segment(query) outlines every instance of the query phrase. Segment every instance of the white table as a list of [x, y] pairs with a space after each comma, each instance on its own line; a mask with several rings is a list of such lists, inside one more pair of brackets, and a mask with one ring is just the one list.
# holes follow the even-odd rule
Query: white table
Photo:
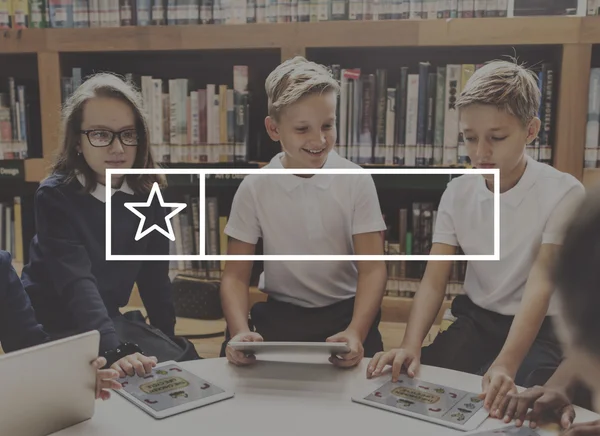
[[[183, 436], [192, 435], [211, 436], [215, 435], [264, 436], [370, 435], [374, 434], [399, 435], [456, 435], [462, 432], [353, 402], [350, 395], [362, 386], [369, 385], [375, 388], [385, 382], [384, 376], [373, 380], [366, 380], [365, 373], [368, 359], [364, 359], [358, 367], [351, 369], [334, 368], [324, 357], [307, 356], [303, 361], [311, 363], [296, 363], [276, 361], [258, 361], [254, 366], [238, 368], [230, 364], [224, 359], [210, 359], [181, 363], [182, 367], [215, 383], [232, 387], [236, 393], [233, 398], [161, 420], [156, 420], [114, 392], [109, 402], [98, 401], [95, 414], [92, 419], [59, 432], [54, 436]], [[433, 367], [423, 367], [419, 376], [429, 381], [474, 392], [481, 392], [481, 377]], [[577, 409], [577, 422], [594, 420], [600, 417], [588, 411]], [[504, 425], [501, 421], [488, 419], [480, 428], [496, 428]]]

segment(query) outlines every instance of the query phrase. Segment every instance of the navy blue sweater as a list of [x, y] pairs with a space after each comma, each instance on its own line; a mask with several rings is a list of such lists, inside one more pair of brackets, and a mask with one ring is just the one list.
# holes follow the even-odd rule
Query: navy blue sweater
[[[105, 203], [90, 195], [82, 192], [83, 186], [76, 180], [66, 184], [63, 176], [55, 175], [42, 182], [35, 195], [35, 217], [37, 233], [31, 244], [29, 264], [25, 265], [22, 275], [23, 284], [30, 297], [38, 319], [51, 335], [97, 330], [101, 333], [100, 352], [116, 348], [120, 343], [110, 318], [120, 314], [119, 309], [128, 303], [135, 282], [138, 286], [139, 292], [152, 324], [168, 335], [174, 335], [175, 316], [170, 287], [169, 261], [105, 261]], [[146, 202], [147, 195], [132, 195], [117, 191], [111, 198], [112, 211], [111, 254], [169, 254], [169, 240], [155, 230], [136, 242], [134, 238], [140, 219], [123, 206], [127, 202]], [[151, 207], [137, 209], [146, 215], [145, 230], [155, 223], [164, 228], [165, 209], [154, 201]]]
[[8, 352], [41, 344], [47, 341], [48, 337], [36, 320], [33, 308], [18, 276], [11, 263], [11, 255], [5, 251], [0, 251], [0, 342], [4, 351]]

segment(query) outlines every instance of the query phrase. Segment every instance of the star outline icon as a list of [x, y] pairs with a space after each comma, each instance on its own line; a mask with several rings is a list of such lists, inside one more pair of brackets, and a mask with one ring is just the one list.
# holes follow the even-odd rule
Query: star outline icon
[[[138, 241], [153, 231], [156, 230], [171, 241], [175, 241], [175, 234], [171, 223], [171, 219], [188, 206], [184, 203], [166, 203], [163, 198], [158, 183], [155, 181], [146, 202], [130, 202], [124, 203], [124, 206], [141, 219], [134, 239]], [[143, 230], [146, 219], [144, 214], [137, 210], [137, 208], [150, 207], [155, 196], [157, 196], [161, 207], [165, 208], [169, 207], [174, 209], [165, 216], [165, 221], [168, 231], [156, 224], [154, 224], [147, 229]]]

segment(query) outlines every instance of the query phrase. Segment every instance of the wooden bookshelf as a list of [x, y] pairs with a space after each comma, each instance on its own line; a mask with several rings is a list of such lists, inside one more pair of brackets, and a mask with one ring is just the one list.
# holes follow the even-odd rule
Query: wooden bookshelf
[[[600, 17], [526, 17], [520, 18], [496, 18], [440, 20], [342, 21], [307, 23], [276, 23], [235, 25], [157, 26], [110, 28], [9, 30], [0, 34], [0, 53], [36, 53], [39, 79], [43, 145], [43, 158], [49, 161], [57, 147], [60, 122], [60, 102], [61, 54], [74, 53], [80, 54], [141, 52], [163, 52], [240, 51], [254, 49], [278, 49], [282, 60], [319, 48], [456, 47], [540, 46], [557, 45], [563, 47], [560, 56], [562, 62], [557, 66], [560, 83], [558, 90], [555, 126], [554, 165], [559, 169], [570, 173], [581, 180], [583, 176], [583, 145], [589, 71], [591, 44], [600, 44]], [[27, 181], [40, 181], [44, 174], [42, 161], [28, 163]]]
[[[25, 161], [25, 179], [36, 183], [43, 179], [59, 144], [61, 93], [61, 77], [67, 68], [88, 59], [96, 69], [102, 59], [132, 56], [148, 62], [163, 63], [163, 71], [171, 67], [163, 59], [174, 54], [212, 60], [195, 63], [195, 68], [201, 68], [206, 63], [234, 57], [241, 53], [249, 57], [251, 51], [274, 51], [276, 60], [283, 60], [299, 55], [327, 60], [327, 51], [343, 49], [360, 64], [362, 59], [355, 55], [369, 51], [402, 50], [426, 53], [489, 51], [491, 58], [496, 57], [500, 50], [524, 50], [543, 59], [550, 56], [555, 64], [558, 82], [555, 103], [553, 166], [584, 181], [587, 186], [600, 180], [600, 169], [583, 169], [583, 161], [589, 77], [593, 51], [600, 43], [600, 17], [529, 17], [525, 18], [503, 18], [379, 21], [339, 21], [308, 23], [280, 23], [229, 25], [200, 25], [65, 29], [33, 29], [3, 31], [0, 35], [0, 54], [28, 54], [37, 56], [43, 156]], [[384, 297], [384, 320], [405, 321], [412, 300], [398, 297]], [[262, 298], [262, 294], [252, 293], [253, 298]], [[260, 101], [258, 111], [266, 110]]]

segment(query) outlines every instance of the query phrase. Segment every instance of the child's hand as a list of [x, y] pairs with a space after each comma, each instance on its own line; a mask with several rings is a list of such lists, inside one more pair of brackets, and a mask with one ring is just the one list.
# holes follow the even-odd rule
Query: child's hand
[[96, 399], [108, 400], [110, 397], [110, 393], [109, 389], [121, 389], [122, 387], [120, 383], [116, 381], [119, 375], [117, 371], [110, 369], [103, 370], [102, 368], [106, 365], [106, 360], [104, 357], [100, 357], [92, 362], [92, 366], [96, 369]]
[[151, 373], [153, 367], [155, 367], [157, 363], [157, 357], [147, 357], [139, 353], [136, 353], [120, 359], [111, 366], [112, 369], [116, 370], [121, 378], [125, 377], [127, 375], [132, 376], [136, 374], [139, 376], [144, 376]]
[[351, 330], [346, 330], [326, 339], [326, 342], [347, 342], [350, 351], [347, 353], [340, 356], [330, 356], [329, 361], [334, 365], [340, 367], [352, 367], [358, 365], [364, 356], [364, 350], [362, 342], [358, 334]]
[[[565, 393], [560, 390], [540, 386], [536, 386], [525, 391], [519, 394], [509, 394], [510, 400], [506, 411], [505, 422], [509, 422], [515, 417], [517, 427], [522, 426], [525, 420], [530, 420], [530, 428], [535, 428], [537, 424], [545, 415], [549, 415], [558, 421], [563, 429], [568, 429], [574, 421], [575, 415], [575, 411], [569, 399]], [[530, 407], [532, 411], [527, 413]]]
[[[241, 351], [238, 351], [229, 346], [229, 343], [226, 348], [226, 356], [228, 361], [235, 365], [240, 366], [244, 366], [252, 364], [256, 361], [256, 357], [253, 355], [249, 355]], [[240, 333], [231, 338], [230, 342], [262, 342], [263, 338], [260, 334], [253, 332], [246, 332]]]
[[591, 422], [581, 423], [570, 426], [561, 436], [595, 436], [600, 435], [600, 420]]
[[502, 419], [510, 398], [506, 396], [510, 393], [518, 393], [513, 380], [513, 377], [507, 369], [502, 366], [492, 366], [483, 377], [482, 386], [484, 391], [480, 395], [480, 399], [485, 399], [484, 407], [488, 410], [491, 417]]
[[407, 373], [411, 378], [415, 376], [419, 370], [421, 353], [419, 347], [415, 350], [407, 348], [401, 348], [397, 349], [393, 349], [387, 352], [380, 352], [375, 355], [369, 364], [367, 371], [367, 378], [369, 379], [380, 375], [387, 364], [392, 366], [392, 381], [396, 382], [401, 372], [403, 366], [407, 368]]

